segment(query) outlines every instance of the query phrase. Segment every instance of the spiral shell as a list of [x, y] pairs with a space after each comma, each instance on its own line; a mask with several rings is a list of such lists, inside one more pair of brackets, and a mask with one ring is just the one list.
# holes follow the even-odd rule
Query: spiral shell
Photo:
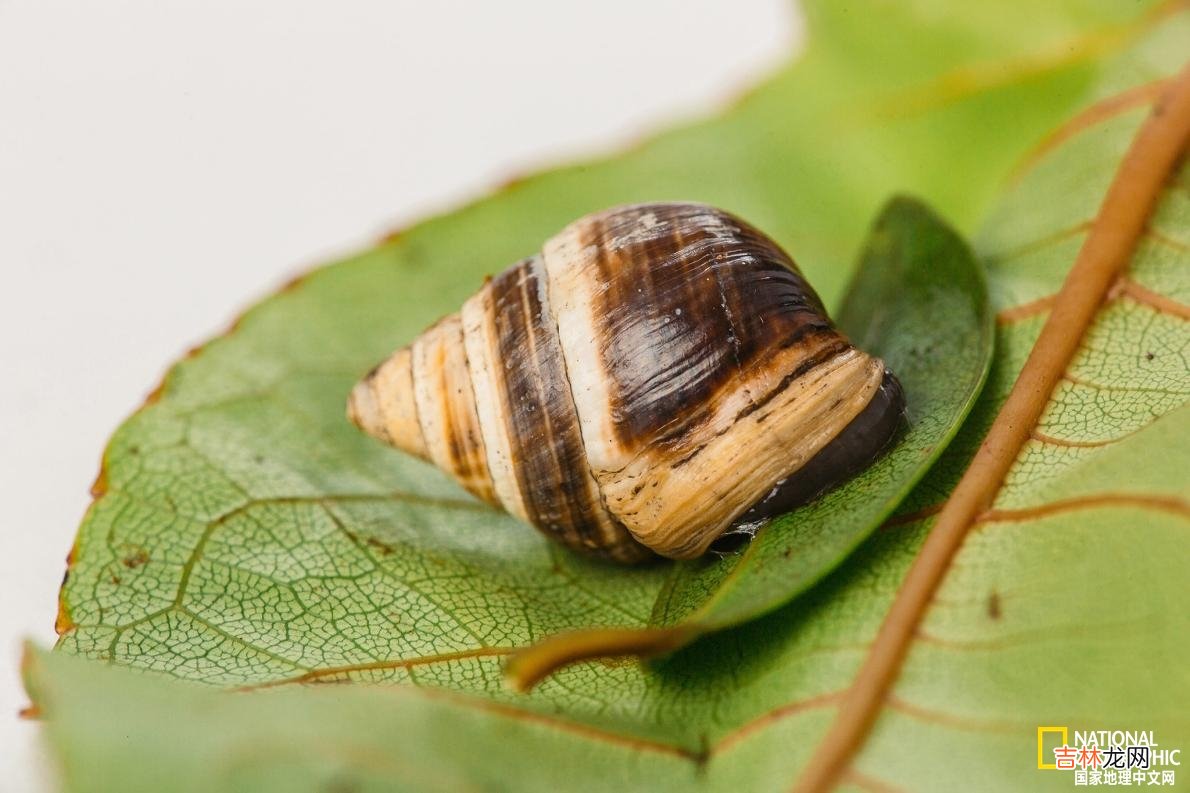
[[355, 387], [349, 400], [348, 415], [363, 431], [439, 466], [480, 499], [506, 510], [574, 549], [623, 562], [639, 561], [654, 553], [673, 558], [696, 558], [731, 527], [791, 508], [863, 468], [888, 445], [902, 419], [904, 404], [900, 387], [881, 361], [856, 349], [830, 322], [816, 294], [777, 245], [743, 221], [707, 205], [676, 203], [620, 207], [580, 218], [546, 243], [541, 254], [520, 261], [490, 280], [462, 306], [375, 368]]

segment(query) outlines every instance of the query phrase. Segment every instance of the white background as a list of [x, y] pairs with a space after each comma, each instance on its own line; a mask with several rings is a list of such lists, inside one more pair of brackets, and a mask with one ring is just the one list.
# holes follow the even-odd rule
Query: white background
[[221, 329], [240, 309], [307, 266], [366, 245], [387, 229], [457, 204], [524, 170], [613, 149], [674, 121], [710, 112], [786, 57], [800, 28], [785, 0], [650, 0], [450, 2], [130, 1], [0, 0], [0, 511], [0, 790], [47, 790], [50, 778], [35, 724], [15, 718], [25, 699], [16, 668], [22, 639], [51, 644], [58, 583], [106, 439], [182, 351]]

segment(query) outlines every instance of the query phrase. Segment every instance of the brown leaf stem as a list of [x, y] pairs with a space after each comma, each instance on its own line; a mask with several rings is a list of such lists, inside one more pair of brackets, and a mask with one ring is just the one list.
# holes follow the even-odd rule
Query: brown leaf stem
[[572, 631], [551, 636], [516, 653], [505, 668], [505, 681], [512, 689], [523, 692], [529, 690], [544, 678], [561, 667], [594, 657], [647, 657], [672, 652], [692, 639], [694, 632], [690, 627], [649, 629], [627, 628], [607, 628]]

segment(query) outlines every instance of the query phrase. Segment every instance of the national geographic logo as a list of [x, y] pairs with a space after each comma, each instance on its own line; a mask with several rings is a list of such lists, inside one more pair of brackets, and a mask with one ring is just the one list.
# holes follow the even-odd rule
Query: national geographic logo
[[1102, 730], [1072, 731], [1064, 726], [1043, 726], [1037, 728], [1037, 766], [1039, 770], [1072, 772], [1075, 786], [1090, 785], [1171, 786], [1176, 785], [1176, 770], [1180, 763], [1180, 749], [1160, 747], [1151, 730]]

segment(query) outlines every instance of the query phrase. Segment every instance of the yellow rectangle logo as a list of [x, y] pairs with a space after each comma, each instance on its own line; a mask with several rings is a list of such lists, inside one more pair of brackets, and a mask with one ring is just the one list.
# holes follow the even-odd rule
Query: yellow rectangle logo
[[1046, 733], [1060, 735], [1061, 739], [1059, 746], [1063, 746], [1067, 745], [1068, 732], [1066, 727], [1048, 726], [1046, 727], [1038, 727], [1037, 734], [1037, 764], [1038, 769], [1057, 769], [1056, 761], [1048, 764], [1044, 762], [1045, 756], [1044, 737]]

